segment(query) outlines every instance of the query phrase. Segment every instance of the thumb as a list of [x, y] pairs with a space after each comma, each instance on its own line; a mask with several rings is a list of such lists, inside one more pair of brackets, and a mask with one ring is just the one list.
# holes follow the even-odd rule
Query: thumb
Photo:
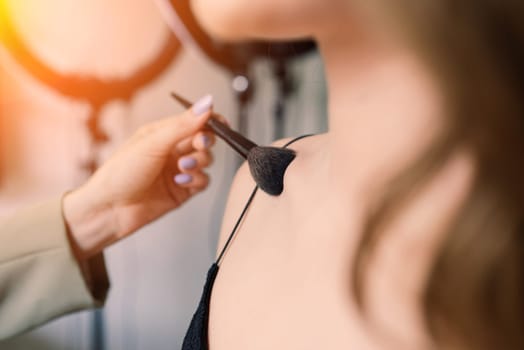
[[158, 122], [155, 126], [156, 131], [152, 133], [155, 143], [160, 144], [165, 147], [172, 148], [175, 144], [192, 135], [202, 129], [212, 113], [213, 99], [212, 95], [206, 95], [201, 98], [189, 109], [177, 116], [166, 118]]

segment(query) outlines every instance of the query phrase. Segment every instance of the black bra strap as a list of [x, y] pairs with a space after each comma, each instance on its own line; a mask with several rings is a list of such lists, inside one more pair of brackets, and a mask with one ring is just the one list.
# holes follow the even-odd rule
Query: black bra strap
[[[258, 186], [255, 186], [248, 200], [243, 209], [230, 234], [216, 261], [217, 266], [222, 259], [234, 236], [237, 231], [239, 226], [242, 221], [258, 190]], [[307, 137], [315, 135], [313, 134], [307, 134], [295, 138], [285, 144], [282, 148], [286, 148], [293, 143]]]

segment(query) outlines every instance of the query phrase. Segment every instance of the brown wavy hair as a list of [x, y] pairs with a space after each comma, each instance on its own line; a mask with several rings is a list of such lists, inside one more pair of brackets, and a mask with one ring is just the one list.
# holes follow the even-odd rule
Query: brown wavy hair
[[476, 167], [472, 189], [438, 251], [427, 279], [421, 304], [428, 331], [439, 348], [524, 350], [524, 0], [401, 0], [393, 1], [367, 0], [394, 22], [435, 74], [447, 101], [447, 118], [444, 130], [438, 139], [423, 156], [396, 178], [369, 219], [356, 256], [353, 274], [353, 291], [360, 306], [364, 310], [363, 295], [365, 273], [384, 226], [412, 196], [449, 158], [454, 151], [465, 146], [472, 152]]

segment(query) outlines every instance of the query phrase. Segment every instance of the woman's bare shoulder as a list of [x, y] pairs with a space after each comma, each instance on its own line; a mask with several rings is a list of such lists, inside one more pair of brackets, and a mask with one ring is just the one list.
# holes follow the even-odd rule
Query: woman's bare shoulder
[[[242, 210], [247, 202], [251, 193], [254, 189], [256, 184], [252, 178], [250, 172], [247, 162], [244, 162], [240, 168], [237, 171], [231, 186], [222, 222], [217, 250], [219, 253], [226, 242], [227, 236], [231, 231]], [[272, 143], [272, 146], [281, 147], [291, 140], [293, 138], [285, 138]]]

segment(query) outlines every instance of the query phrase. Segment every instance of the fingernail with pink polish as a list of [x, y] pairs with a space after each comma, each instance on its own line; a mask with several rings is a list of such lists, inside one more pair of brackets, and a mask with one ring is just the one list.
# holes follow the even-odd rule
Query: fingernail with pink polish
[[205, 148], [207, 148], [211, 146], [211, 140], [207, 135], [203, 135], [201, 138], [203, 144]]
[[197, 163], [196, 159], [192, 157], [184, 157], [180, 159], [180, 165], [182, 168], [187, 170], [192, 169], [196, 167]]
[[201, 116], [210, 110], [213, 104], [213, 96], [209, 94], [208, 94], [198, 100], [192, 107], [192, 113], [197, 117]]
[[187, 184], [191, 182], [193, 178], [190, 174], [177, 174], [174, 178], [175, 183], [176, 183], [180, 185], [185, 184]]

